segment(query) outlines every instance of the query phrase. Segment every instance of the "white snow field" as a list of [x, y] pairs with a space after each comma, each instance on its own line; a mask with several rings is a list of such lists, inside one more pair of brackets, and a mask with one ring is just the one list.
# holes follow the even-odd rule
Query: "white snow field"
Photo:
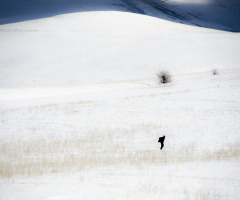
[[[150, 200], [240, 200], [240, 42], [240, 34], [191, 26], [167, 21], [149, 16], [115, 11], [97, 11], [64, 14], [51, 17], [0, 25], [0, 200], [89, 200], [98, 199], [111, 200], [115, 199]], [[172, 82], [159, 85], [156, 74], [162, 70], [167, 70], [172, 76]], [[160, 151], [159, 136], [166, 136], [164, 149]], [[214, 68], [219, 74], [213, 74]]]

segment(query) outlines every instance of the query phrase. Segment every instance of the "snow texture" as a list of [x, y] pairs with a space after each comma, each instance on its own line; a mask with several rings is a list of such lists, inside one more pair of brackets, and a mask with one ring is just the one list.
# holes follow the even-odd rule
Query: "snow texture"
[[[150, 1], [114, 1], [110, 0], [92, 1], [38, 1], [6, 1], [0, 0], [0, 195], [0, 200], [30, 199], [28, 200], [123, 199], [212, 200], [236, 200], [240, 199], [240, 58], [240, 35], [229, 31], [239, 31], [237, 20], [239, 1], [211, 1], [197, 0], [189, 4], [186, 0]], [[160, 85], [156, 74], [165, 69], [172, 75], [172, 82]], [[159, 137], [165, 135], [164, 148], [160, 151]], [[226, 14], [225, 20], [218, 12]], [[197, 23], [203, 27], [191, 26]], [[207, 12], [213, 9], [217, 12]]]

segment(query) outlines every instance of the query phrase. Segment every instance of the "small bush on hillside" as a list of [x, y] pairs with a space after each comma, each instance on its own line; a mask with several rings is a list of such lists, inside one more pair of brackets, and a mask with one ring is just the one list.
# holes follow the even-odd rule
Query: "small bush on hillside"
[[159, 84], [164, 84], [169, 83], [173, 80], [171, 80], [171, 76], [168, 71], [159, 71], [161, 72], [157, 73], [158, 81], [159, 79]]
[[219, 73], [217, 69], [213, 69], [212, 72], [213, 75], [218, 75]]

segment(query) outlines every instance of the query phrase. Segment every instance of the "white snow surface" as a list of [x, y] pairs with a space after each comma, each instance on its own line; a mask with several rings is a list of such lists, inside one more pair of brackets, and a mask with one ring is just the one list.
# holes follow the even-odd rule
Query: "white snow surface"
[[[240, 68], [240, 34], [185, 25], [143, 15], [112, 11], [96, 11], [65, 14], [51, 17], [0, 25], [0, 178], [0, 200], [26, 199], [33, 200], [118, 199], [212, 199], [236, 200], [240, 199]], [[155, 74], [162, 70], [167, 70], [172, 76], [172, 83], [159, 85]], [[158, 138], [166, 134], [165, 148], [160, 152]], [[211, 74], [213, 69], [217, 69], [218, 75]]]
[[166, 69], [174, 73], [180, 73], [207, 70], [214, 68], [237, 68], [240, 60], [238, 55], [240, 43], [239, 34], [229, 33], [177, 24], [155, 18], [140, 15], [117, 12], [89, 12], [85, 13], [77, 13], [57, 16], [52, 18], [28, 21], [14, 24], [1, 25], [0, 29], [1, 39], [0, 43], [1, 47], [0, 52], [1, 57], [0, 80], [1, 88], [53, 87], [66, 86], [75, 86], [115, 81], [129, 80], [147, 78], [151, 78], [161, 69]]

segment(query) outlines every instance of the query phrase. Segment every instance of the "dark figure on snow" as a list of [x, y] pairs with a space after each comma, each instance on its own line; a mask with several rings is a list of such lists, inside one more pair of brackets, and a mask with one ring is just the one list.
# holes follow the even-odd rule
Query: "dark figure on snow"
[[164, 146], [164, 144], [165, 136], [161, 137], [160, 136], [158, 142], [161, 143], [161, 148], [160, 149], [161, 151]]

